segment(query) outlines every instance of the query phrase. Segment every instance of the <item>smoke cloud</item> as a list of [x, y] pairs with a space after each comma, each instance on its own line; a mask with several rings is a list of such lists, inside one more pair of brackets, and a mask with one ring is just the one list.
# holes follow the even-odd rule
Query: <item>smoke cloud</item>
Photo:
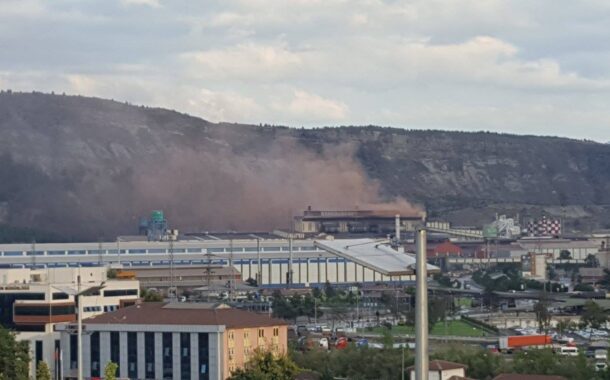
[[403, 199], [397, 199], [384, 203], [380, 196], [380, 183], [368, 178], [355, 158], [353, 145], [325, 146], [318, 152], [304, 148], [290, 139], [284, 139], [265, 150], [241, 154], [222, 154], [187, 150], [173, 151], [163, 164], [145, 168], [134, 176], [137, 209], [141, 212], [147, 212], [153, 209], [164, 209], [173, 224], [183, 230], [211, 231], [216, 230], [269, 230], [290, 225], [292, 217], [310, 205], [315, 208], [328, 209], [371, 209], [398, 210], [403, 214], [419, 213], [419, 209]]

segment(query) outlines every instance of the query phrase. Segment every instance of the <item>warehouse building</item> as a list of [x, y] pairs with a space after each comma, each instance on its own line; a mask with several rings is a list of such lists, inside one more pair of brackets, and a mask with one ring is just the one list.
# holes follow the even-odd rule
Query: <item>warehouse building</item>
[[[14, 244], [0, 245], [0, 267], [24, 268], [85, 267], [108, 265], [119, 268], [157, 268], [168, 269], [173, 258], [174, 268], [187, 267], [234, 267], [241, 275], [242, 281], [252, 278], [263, 287], [283, 287], [289, 283], [295, 286], [323, 286], [327, 281], [333, 284], [341, 284], [413, 281], [414, 277], [407, 273], [404, 267], [395, 268], [391, 271], [381, 270], [373, 265], [374, 261], [359, 261], [350, 255], [340, 255], [315, 243], [333, 241], [350, 245], [353, 239], [293, 239], [270, 234], [235, 234], [199, 234], [187, 236], [180, 240], [170, 242], [149, 241], [145, 240], [87, 243]], [[413, 257], [408, 254], [389, 249], [378, 253], [385, 256]], [[376, 246], [389, 246], [387, 242], [368, 245], [370, 252], [376, 252]], [[369, 242], [378, 240], [362, 239]], [[396, 265], [403, 265], [399, 260]]]

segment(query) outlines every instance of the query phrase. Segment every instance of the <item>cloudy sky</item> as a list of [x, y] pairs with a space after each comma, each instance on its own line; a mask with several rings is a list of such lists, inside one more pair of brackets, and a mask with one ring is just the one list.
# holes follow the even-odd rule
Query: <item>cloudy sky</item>
[[285, 124], [290, 126], [355, 125], [372, 124], [411, 128], [500, 131], [523, 134], [557, 135], [610, 142], [610, 1], [604, 0], [384, 0], [197, 0], [0, 0], [0, 88], [26, 91], [37, 90], [97, 96], [176, 109], [214, 121]]

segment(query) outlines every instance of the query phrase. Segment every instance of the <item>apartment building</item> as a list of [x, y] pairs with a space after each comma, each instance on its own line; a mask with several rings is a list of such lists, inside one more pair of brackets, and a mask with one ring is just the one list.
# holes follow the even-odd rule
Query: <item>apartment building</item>
[[[273, 352], [279, 355], [287, 352], [287, 322], [264, 315], [232, 308], [222, 304], [200, 303], [177, 303], [143, 303], [85, 320], [84, 324], [87, 334], [83, 338], [83, 374], [85, 378], [99, 377], [108, 363], [113, 362], [120, 366], [116, 377], [138, 379], [211, 380], [226, 379], [234, 371], [244, 365], [256, 349]], [[76, 361], [76, 339], [69, 333], [72, 329], [69, 323], [57, 327], [61, 332], [61, 346], [65, 379], [77, 378], [77, 370], [70, 365]]]
[[84, 290], [95, 287], [99, 289], [82, 296], [83, 319], [134, 304], [139, 297], [139, 282], [135, 280], [107, 280], [105, 267], [88, 267], [88, 268], [0, 269], [0, 325], [17, 332], [17, 339], [29, 341], [31, 362], [30, 371], [35, 374], [35, 364], [43, 360], [47, 363], [51, 371], [53, 379], [61, 379], [59, 333], [54, 332], [54, 328], [57, 324], [77, 321], [77, 305], [74, 295], [78, 290], [78, 281], [80, 276], [80, 289]]

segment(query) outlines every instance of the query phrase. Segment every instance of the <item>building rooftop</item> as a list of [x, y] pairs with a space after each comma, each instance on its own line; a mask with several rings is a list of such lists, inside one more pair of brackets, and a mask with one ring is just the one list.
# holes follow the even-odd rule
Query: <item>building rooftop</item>
[[[429, 360], [429, 371], [442, 371], [458, 369], [465, 369], [468, 367], [462, 364], [441, 360]], [[409, 371], [413, 371], [415, 369], [414, 365], [407, 368]]]
[[[366, 267], [371, 268], [382, 274], [390, 276], [401, 275], [409, 275], [413, 273], [416, 260], [414, 255], [405, 253], [398, 252], [385, 243], [378, 240], [364, 238], [366, 239], [319, 240], [314, 241], [314, 245], [331, 253], [355, 262]], [[428, 271], [439, 271], [438, 267], [427, 264]]]
[[564, 376], [549, 375], [539, 375], [517, 374], [501, 374], [497, 376], [492, 380], [567, 380]]
[[274, 326], [288, 324], [284, 320], [273, 318], [266, 315], [228, 307], [223, 304], [171, 303], [142, 303], [142, 304], [120, 309], [116, 311], [103, 314], [83, 321], [86, 324], [110, 324], [141, 325], [223, 325], [227, 328], [250, 328]]

